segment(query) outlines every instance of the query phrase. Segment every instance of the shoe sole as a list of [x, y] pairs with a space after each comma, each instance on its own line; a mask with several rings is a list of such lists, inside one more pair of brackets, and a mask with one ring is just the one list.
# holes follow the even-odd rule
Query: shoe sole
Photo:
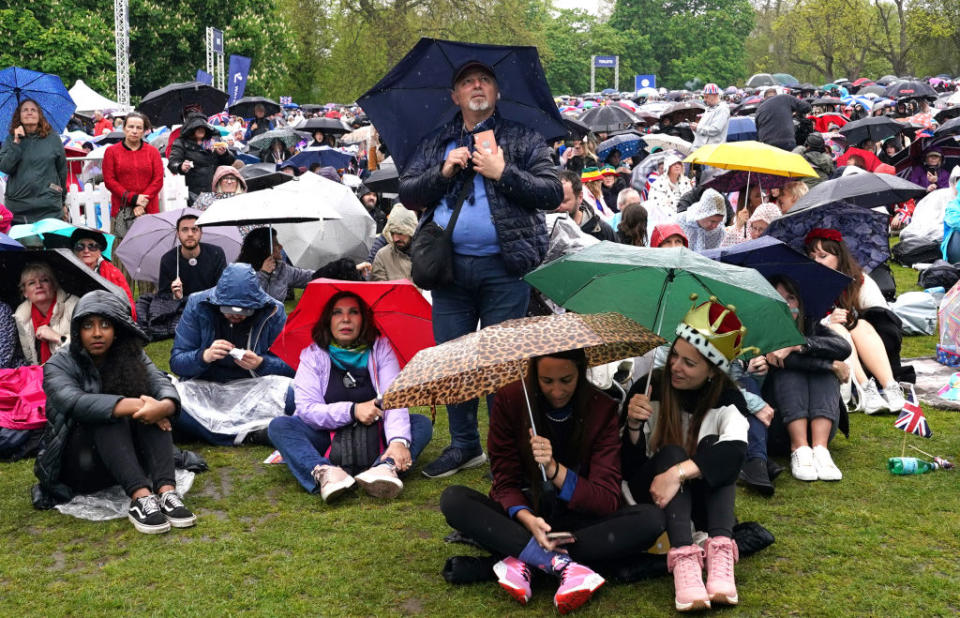
[[685, 604], [680, 602], [675, 599], [675, 607], [678, 612], [688, 612], [706, 610], [711, 609], [711, 605], [710, 600], [706, 599], [697, 600]]
[[174, 528], [187, 528], [195, 526], [197, 519], [195, 515], [189, 518], [173, 518], [166, 516], [169, 524]]
[[710, 596], [710, 602], [712, 603], [726, 605], [738, 605], [738, 595], [731, 596], [720, 593], [716, 593]]
[[330, 491], [326, 497], [321, 496], [325, 503], [329, 503], [341, 497], [355, 487], [356, 484], [354, 479], [350, 478], [342, 482], [346, 484], [339, 487], [336, 487]]
[[391, 499], [397, 497], [401, 492], [403, 488], [402, 482], [398, 479], [394, 480], [381, 478], [372, 481], [368, 481], [358, 476], [354, 478], [361, 488], [369, 495], [375, 498], [384, 498]]
[[171, 527], [170, 523], [166, 522], [163, 524], [151, 525], [142, 523], [132, 516], [128, 515], [128, 519], [134, 526], [137, 531], [146, 534], [162, 534], [170, 531]]
[[486, 454], [482, 452], [481, 454], [465, 462], [459, 466], [441, 473], [430, 475], [425, 469], [421, 473], [428, 478], [435, 479], [448, 477], [453, 475], [462, 470], [477, 468], [482, 466], [487, 462], [487, 458]]
[[791, 472], [791, 474], [796, 480], [804, 482], [813, 482], [819, 480], [819, 476], [814, 473], [810, 478], [804, 478], [795, 474]]
[[561, 599], [555, 596], [554, 603], [560, 614], [567, 614], [577, 609], [589, 601], [597, 590], [605, 584], [605, 580], [600, 580], [594, 587], [579, 588], [565, 593]]
[[507, 566], [501, 561], [494, 565], [493, 570], [498, 578], [498, 584], [505, 590], [518, 602], [522, 605], [526, 605], [531, 597], [527, 590], [518, 587], [512, 584], [509, 580], [505, 579], [507, 571]]
[[740, 479], [743, 484], [747, 487], [755, 491], [761, 495], [765, 497], [769, 497], [775, 494], [775, 487], [771, 485], [764, 485], [752, 483], [742, 479]]

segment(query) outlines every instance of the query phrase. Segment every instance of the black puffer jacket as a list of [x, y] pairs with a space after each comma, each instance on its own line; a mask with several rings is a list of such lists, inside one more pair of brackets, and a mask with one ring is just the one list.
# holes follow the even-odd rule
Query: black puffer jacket
[[841, 361], [847, 358], [851, 352], [851, 348], [845, 339], [835, 333], [828, 327], [817, 321], [807, 330], [806, 341], [802, 352], [790, 354], [784, 361], [784, 368], [801, 371], [832, 371], [832, 361]]
[[[540, 264], [547, 250], [548, 240], [543, 211], [555, 210], [562, 200], [562, 186], [548, 146], [540, 134], [517, 123], [497, 116], [494, 131], [497, 146], [504, 152], [506, 165], [499, 181], [483, 180], [500, 246], [500, 253], [508, 269], [521, 277]], [[461, 114], [457, 114], [452, 120], [424, 138], [400, 178], [399, 198], [402, 203], [412, 210], [430, 209], [428, 216], [450, 189], [456, 178], [446, 179], [441, 174], [446, 147], [461, 137], [463, 122]], [[424, 215], [420, 220], [421, 225], [432, 218]]]
[[[107, 316], [124, 335], [138, 337], [146, 343], [150, 340], [131, 320], [127, 302], [108, 292], [99, 291], [86, 294], [77, 304], [71, 323], [71, 342], [69, 347], [61, 348], [44, 366], [44, 390], [47, 396], [46, 412], [48, 422], [43, 435], [34, 470], [39, 483], [32, 488], [32, 497], [35, 508], [46, 509], [70, 500], [73, 494], [70, 488], [60, 481], [62, 451], [76, 423], [95, 424], [115, 422], [112, 411], [123, 396], [101, 393], [100, 374], [91, 357], [82, 347], [79, 325], [85, 316], [96, 315]], [[156, 368], [145, 352], [141, 352], [141, 361], [146, 365], [150, 388], [149, 394], [156, 399], [169, 399], [174, 400], [179, 414], [179, 397], [175, 388], [164, 373]]]
[[[206, 139], [214, 138], [214, 132], [202, 116], [193, 116], [188, 119], [182, 128], [180, 135], [174, 142], [171, 148], [168, 164], [168, 168], [175, 174], [184, 174], [187, 187], [191, 193], [198, 194], [212, 191], [212, 180], [217, 167], [221, 165], [231, 165], [235, 160], [234, 156], [228, 149], [221, 155], [212, 150], [205, 149], [202, 144], [198, 144], [192, 137], [195, 130], [202, 127], [207, 129]], [[185, 159], [193, 162], [193, 167], [185, 174], [180, 168]]]

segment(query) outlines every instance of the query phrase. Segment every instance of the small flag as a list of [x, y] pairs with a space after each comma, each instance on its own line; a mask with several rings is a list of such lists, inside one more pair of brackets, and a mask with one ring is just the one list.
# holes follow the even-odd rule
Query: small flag
[[929, 426], [920, 406], [915, 393], [914, 387], [911, 385], [909, 393], [907, 393], [905, 404], [899, 416], [895, 422], [894, 426], [908, 433], [911, 433], [926, 438], [932, 438], [932, 431]]
[[268, 456], [263, 462], [265, 464], [280, 464], [284, 463], [283, 457], [279, 451], [276, 450]]
[[292, 104], [292, 96], [281, 96], [280, 99], [280, 103], [281, 105], [285, 105]]

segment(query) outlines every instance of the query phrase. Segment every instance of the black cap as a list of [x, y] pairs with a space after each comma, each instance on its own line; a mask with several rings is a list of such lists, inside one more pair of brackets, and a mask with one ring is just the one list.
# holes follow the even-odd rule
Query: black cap
[[819, 151], [823, 151], [825, 148], [825, 142], [822, 136], [818, 132], [813, 132], [808, 135], [805, 141], [806, 148]]
[[95, 241], [99, 246], [101, 251], [105, 251], [107, 247], [107, 243], [105, 235], [99, 230], [87, 227], [77, 227], [72, 233], [70, 237], [70, 245], [72, 246], [82, 239], [90, 239]]
[[468, 71], [474, 69], [480, 69], [492, 76], [496, 81], [496, 74], [490, 66], [482, 62], [476, 60], [472, 60], [466, 62], [457, 69], [454, 74], [451, 83], [451, 87], [454, 87], [463, 75]]

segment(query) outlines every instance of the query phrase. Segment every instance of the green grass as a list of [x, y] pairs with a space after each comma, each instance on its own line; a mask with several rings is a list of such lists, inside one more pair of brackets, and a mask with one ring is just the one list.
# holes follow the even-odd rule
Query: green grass
[[[521, 608], [493, 583], [450, 587], [439, 574], [447, 556], [477, 552], [442, 542], [449, 530], [438, 508], [440, 492], [451, 483], [462, 483], [486, 492], [485, 469], [438, 481], [412, 477], [400, 498], [389, 503], [357, 495], [331, 507], [301, 490], [285, 467], [260, 464], [271, 450], [260, 446], [231, 449], [193, 445], [209, 462], [212, 470], [198, 476], [186, 501], [200, 515], [197, 527], [155, 537], [137, 534], [125, 519], [97, 524], [31, 508], [28, 489], [33, 482], [32, 461], [4, 465], [0, 483], [0, 541], [4, 549], [0, 570], [0, 616], [123, 615], [145, 610], [157, 615], [394, 615], [417, 614], [452, 616], [504, 615], [552, 615], [552, 589], [536, 588], [531, 608]], [[852, 416], [850, 438], [837, 437], [831, 449], [845, 476], [841, 483], [799, 483], [786, 473], [778, 479], [776, 496], [766, 500], [738, 488], [737, 514], [741, 520], [758, 520], [773, 532], [778, 542], [759, 554], [744, 559], [736, 568], [742, 606], [732, 613], [747, 615], [909, 616], [956, 615], [960, 610], [955, 576], [960, 545], [960, 502], [957, 472], [938, 472], [922, 476], [895, 478], [884, 470], [886, 458], [900, 453], [903, 434], [892, 428], [892, 417]], [[664, 615], [672, 611], [672, 581], [665, 578], [628, 585], [608, 585], [578, 615]], [[960, 450], [960, 415], [927, 409], [934, 439], [908, 438], [908, 443], [957, 461]], [[432, 460], [449, 440], [443, 411], [437, 415], [436, 438], [422, 458]], [[906, 339], [904, 348], [930, 355], [933, 338]], [[151, 345], [148, 352], [165, 369], [170, 342]], [[901, 292], [916, 276], [895, 267]]]

